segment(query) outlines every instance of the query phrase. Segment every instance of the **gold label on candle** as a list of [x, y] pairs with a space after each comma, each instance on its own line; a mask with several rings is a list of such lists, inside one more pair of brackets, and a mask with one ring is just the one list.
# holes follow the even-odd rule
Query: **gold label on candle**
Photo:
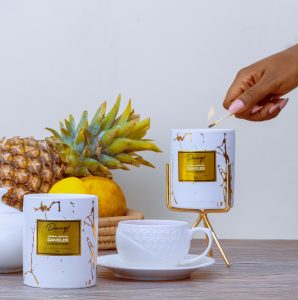
[[179, 181], [216, 181], [216, 151], [190, 151], [192, 152], [184, 151], [178, 151], [178, 169]]
[[79, 220], [60, 221], [54, 220], [37, 220], [37, 255], [49, 255], [70, 256], [81, 255], [81, 221]]

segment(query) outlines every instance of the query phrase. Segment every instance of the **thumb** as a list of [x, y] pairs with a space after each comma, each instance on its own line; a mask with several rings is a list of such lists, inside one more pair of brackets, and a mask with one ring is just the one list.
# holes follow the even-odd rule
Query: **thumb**
[[240, 113], [249, 109], [259, 102], [260, 101], [265, 98], [270, 94], [271, 90], [271, 85], [265, 80], [261, 80], [255, 84], [244, 91], [243, 92], [237, 99], [233, 101], [229, 107], [229, 111], [232, 113]]

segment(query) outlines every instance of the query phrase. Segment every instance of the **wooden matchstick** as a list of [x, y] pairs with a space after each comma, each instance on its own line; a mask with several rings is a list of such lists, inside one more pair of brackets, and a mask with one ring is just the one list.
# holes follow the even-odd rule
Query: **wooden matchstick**
[[211, 128], [215, 126], [216, 125], [217, 125], [224, 120], [232, 116], [233, 115], [235, 114], [233, 113], [231, 113], [215, 121], [209, 125], [208, 124], [208, 128]]

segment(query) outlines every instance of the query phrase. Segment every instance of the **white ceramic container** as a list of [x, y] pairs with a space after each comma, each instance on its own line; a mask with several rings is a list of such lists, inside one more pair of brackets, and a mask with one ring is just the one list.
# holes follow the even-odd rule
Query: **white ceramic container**
[[[184, 266], [197, 263], [209, 252], [212, 246], [212, 237], [210, 229], [199, 227], [189, 229], [188, 222], [171, 220], [129, 220], [127, 221], [121, 221], [118, 226], [116, 233], [116, 245], [119, 256], [127, 266], [138, 267], [145, 267], [154, 268]], [[208, 244], [205, 250], [201, 253], [192, 258], [186, 258], [190, 248], [190, 243], [193, 235], [198, 232], [202, 232], [208, 236]]]
[[23, 253], [22, 246], [23, 222], [23, 214], [18, 210], [6, 205], [2, 201], [2, 196], [7, 193], [7, 189], [3, 188], [0, 188], [0, 248], [0, 273], [7, 273], [18, 272], [22, 270], [22, 264], [23, 260], [22, 251]]
[[23, 268], [24, 278], [24, 284], [32, 287], [51, 288], [81, 288], [94, 286], [96, 283], [96, 268], [98, 241], [98, 201], [96, 196], [79, 194], [32, 194], [24, 196], [24, 264]]
[[216, 209], [225, 207], [227, 199], [227, 165], [230, 164], [230, 179], [231, 201], [231, 207], [233, 204], [233, 197], [235, 173], [234, 171], [235, 163], [235, 134], [234, 130], [226, 129], [173, 129], [171, 132], [171, 159], [170, 163], [171, 171], [171, 202], [174, 207], [183, 208], [206, 209]]

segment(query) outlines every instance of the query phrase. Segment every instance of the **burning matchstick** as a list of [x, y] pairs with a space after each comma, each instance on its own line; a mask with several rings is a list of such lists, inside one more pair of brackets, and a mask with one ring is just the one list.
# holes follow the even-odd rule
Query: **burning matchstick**
[[208, 128], [211, 128], [228, 118], [234, 115], [234, 113], [231, 113], [219, 119], [208, 125]]
[[[222, 118], [212, 122], [212, 123], [208, 125], [208, 128], [211, 128], [218, 124], [222, 121], [235, 114], [231, 113], [229, 113], [229, 114], [223, 117]], [[208, 113], [208, 122], [210, 122], [214, 117], [216, 113], [215, 114], [215, 110], [213, 106], [211, 106]]]
[[[225, 116], [217, 120], [212, 122], [212, 123], [208, 125], [208, 128], [211, 128], [228, 118], [234, 115], [234, 113], [230, 113]], [[280, 111], [287, 103], [289, 99], [290, 98], [272, 98], [272, 100], [276, 100], [279, 106]], [[208, 122], [210, 122], [210, 120], [214, 118], [215, 114], [215, 110], [213, 106], [211, 106], [208, 113]], [[273, 104], [275, 104], [277, 105], [275, 101]]]

